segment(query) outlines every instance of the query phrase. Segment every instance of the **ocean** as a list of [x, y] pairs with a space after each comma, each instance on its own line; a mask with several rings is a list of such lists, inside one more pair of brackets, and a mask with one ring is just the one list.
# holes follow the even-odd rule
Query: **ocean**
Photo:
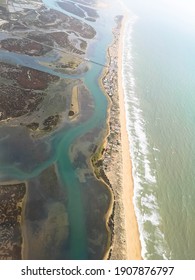
[[132, 158], [135, 194], [134, 201], [140, 234], [142, 249], [142, 258], [147, 259], [195, 259], [195, 225], [194, 221], [195, 213], [195, 122], [195, 30], [194, 4], [192, 0], [168, 1], [140, 1], [123, 0], [130, 10], [129, 21], [126, 26], [126, 30], [124, 38], [123, 69], [123, 84], [125, 92], [125, 98], [127, 118], [127, 126], [130, 142], [130, 150]]

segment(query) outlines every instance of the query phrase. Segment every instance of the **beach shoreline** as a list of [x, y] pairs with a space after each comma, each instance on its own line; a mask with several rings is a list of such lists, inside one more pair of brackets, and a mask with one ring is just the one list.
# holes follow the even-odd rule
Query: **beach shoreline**
[[122, 64], [123, 58], [123, 41], [125, 29], [125, 25], [128, 19], [128, 15], [125, 15], [123, 20], [121, 29], [120, 34], [118, 54], [118, 80], [119, 102], [120, 112], [121, 134], [122, 147], [123, 167], [123, 189], [124, 187], [123, 197], [125, 212], [126, 237], [127, 239], [127, 259], [141, 259], [141, 246], [137, 220], [134, 207], [133, 201], [134, 191], [134, 187], [132, 171], [132, 163], [130, 155], [130, 147], [127, 130], [126, 121], [126, 115], [124, 95], [123, 82]]
[[[108, 99], [107, 121], [108, 127], [108, 133], [103, 145], [105, 150], [103, 154], [103, 170], [110, 184], [110, 190], [112, 193], [111, 201], [110, 205], [112, 205], [112, 215], [106, 215], [107, 219], [107, 224], [112, 224], [111, 243], [109, 254], [106, 251], [106, 258], [113, 259], [117, 259], [138, 260], [142, 259], [141, 254], [141, 247], [139, 231], [133, 203], [134, 188], [133, 184], [132, 165], [130, 155], [129, 142], [126, 125], [126, 119], [122, 71], [123, 41], [126, 23], [128, 19], [128, 15], [125, 13], [123, 17], [119, 16], [117, 20], [117, 27], [113, 29], [114, 40], [107, 50], [107, 60], [109, 65], [109, 69], [105, 69], [102, 74], [100, 81], [100, 85]], [[116, 133], [116, 137], [114, 139], [110, 136], [114, 133]], [[116, 85], [112, 88], [111, 83]], [[114, 149], [116, 145], [118, 149]]]

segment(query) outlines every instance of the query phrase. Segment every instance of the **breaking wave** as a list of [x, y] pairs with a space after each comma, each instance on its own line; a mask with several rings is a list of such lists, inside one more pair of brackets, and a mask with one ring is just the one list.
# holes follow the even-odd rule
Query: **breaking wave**
[[159, 207], [156, 192], [158, 185], [155, 167], [152, 164], [150, 160], [153, 151], [154, 154], [155, 147], [150, 147], [146, 131], [146, 122], [145, 122], [138, 94], [136, 88], [136, 81], [139, 77], [134, 78], [134, 71], [135, 61], [132, 52], [132, 40], [133, 28], [138, 19], [138, 18], [132, 15], [130, 19], [126, 24], [123, 48], [123, 85], [125, 98], [125, 102], [127, 125], [127, 129], [130, 142], [130, 151], [132, 160], [134, 184], [134, 205], [139, 228], [142, 251], [142, 257], [145, 259], [154, 259], [158, 258], [163, 259], [169, 259], [170, 255], [170, 251], [164, 237], [161, 218], [159, 212]]

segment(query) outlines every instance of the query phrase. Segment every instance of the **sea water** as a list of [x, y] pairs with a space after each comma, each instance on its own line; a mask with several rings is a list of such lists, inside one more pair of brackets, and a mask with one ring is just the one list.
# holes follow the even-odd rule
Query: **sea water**
[[134, 203], [139, 227], [143, 259], [195, 259], [195, 225], [194, 221], [195, 213], [195, 103], [195, 20], [193, 13], [193, 1], [189, 0], [171, 1], [156, 1], [152, 0], [146, 1], [125, 1], [130, 11], [129, 17], [124, 38], [123, 69], [123, 84], [125, 91], [125, 98], [127, 117], [127, 126], [130, 142], [130, 147], [133, 165], [134, 186], [135, 190]]

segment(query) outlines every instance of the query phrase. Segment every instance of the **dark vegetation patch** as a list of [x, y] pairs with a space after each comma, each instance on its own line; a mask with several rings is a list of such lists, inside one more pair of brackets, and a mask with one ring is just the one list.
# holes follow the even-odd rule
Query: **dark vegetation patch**
[[87, 7], [82, 5], [77, 5], [86, 12], [87, 12], [88, 17], [94, 18], [98, 18], [99, 16], [96, 10], [92, 8]]
[[74, 116], [74, 111], [70, 110], [68, 114], [70, 116], [68, 117]]
[[43, 100], [45, 95], [44, 90], [48, 87], [51, 82], [55, 82], [59, 80], [59, 77], [55, 76], [36, 70], [25, 67], [19, 66], [14, 66], [4, 63], [0, 63], [0, 77], [8, 81], [6, 83], [1, 82], [0, 87], [0, 120], [4, 120], [8, 118], [12, 118], [19, 117], [23, 115], [28, 114], [36, 110], [39, 105]]
[[0, 66], [0, 77], [8, 79], [17, 82], [17, 85], [23, 88], [28, 89], [38, 90], [42, 90], [46, 89], [51, 82], [55, 82], [59, 80], [59, 77], [40, 71], [33, 69], [21, 66], [15, 66], [5, 63], [1, 63]]
[[[44, 55], [52, 49], [48, 47], [40, 44], [38, 43], [40, 42], [31, 41], [25, 38], [24, 39], [20, 39], [10, 38], [11, 39], [6, 39], [1, 41], [1, 42], [0, 48], [2, 48], [12, 52], [16, 52], [26, 54], [32, 56], [40, 56]], [[49, 43], [48, 40], [44, 41], [43, 39], [44, 37], [43, 35], [41, 40], [39, 40], [40, 38], [37, 39], [35, 35], [34, 37], [36, 38], [33, 40], [36, 40], [44, 42], [46, 44], [53, 45], [51, 40]], [[30, 39], [33, 36], [29, 36]]]
[[57, 2], [60, 7], [64, 10], [68, 12], [83, 18], [85, 17], [85, 15], [83, 11], [73, 3], [68, 1], [64, 2]]
[[[71, 52], [81, 55], [85, 54], [86, 53], [82, 51], [73, 46], [68, 37], [69, 35], [67, 33], [63, 32], [51, 32], [53, 33], [49, 33], [48, 36], [57, 43], [60, 47], [65, 48], [67, 52]], [[83, 41], [82, 43], [84, 47], [86, 43], [87, 44], [83, 39]]]
[[[57, 11], [50, 9], [52, 10], [45, 10], [40, 12], [40, 14], [39, 18], [32, 22], [32, 25], [36, 26], [40, 28], [46, 29], [47, 27], [52, 28], [62, 28], [66, 30], [69, 30], [74, 31], [80, 35], [82, 37], [88, 39], [92, 39], [96, 34], [96, 32], [94, 28], [87, 24], [75, 18], [69, 16]], [[48, 24], [41, 20], [43, 16], [48, 19], [46, 20], [52, 22]]]
[[55, 116], [50, 116], [46, 119], [43, 121], [44, 129], [44, 130], [49, 131], [56, 126], [57, 126], [57, 125], [59, 121], [59, 115], [53, 115]]
[[28, 128], [34, 131], [38, 129], [39, 127], [39, 123], [34, 122], [29, 124], [28, 123], [27, 128]]
[[91, 22], [95, 22], [96, 20], [97, 19], [87, 17], [86, 20]]
[[13, 118], [22, 116], [36, 110], [38, 106], [42, 101], [44, 97], [43, 93], [38, 93], [31, 91], [33, 90], [29, 90], [13, 87], [15, 86], [0, 85], [1, 88], [0, 93], [0, 120], [3, 120], [9, 118]]
[[0, 260], [13, 259], [21, 259], [21, 252], [22, 240], [21, 227], [20, 223], [22, 211], [21, 204], [23, 199], [26, 192], [26, 187], [24, 183], [19, 184], [5, 185], [0, 185], [0, 230], [1, 235], [0, 250]]

